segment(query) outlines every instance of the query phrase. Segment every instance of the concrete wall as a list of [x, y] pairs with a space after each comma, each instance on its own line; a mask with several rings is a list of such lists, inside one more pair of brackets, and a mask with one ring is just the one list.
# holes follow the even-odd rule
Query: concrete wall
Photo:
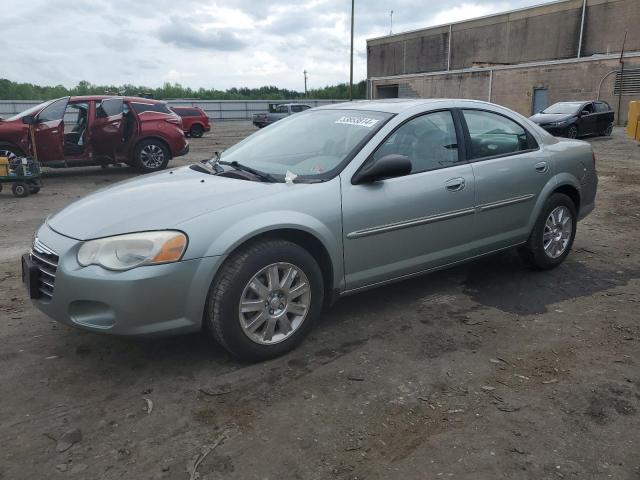
[[[535, 61], [573, 58], [578, 55], [583, 0], [569, 0], [443, 26], [368, 40], [367, 44], [368, 60], [368, 78], [394, 75], [470, 68], [478, 64], [515, 64]], [[628, 32], [626, 51], [640, 51], [640, 0], [587, 0], [581, 56], [620, 51], [625, 30]], [[449, 28], [451, 28], [451, 62], [448, 66]]]
[[[512, 68], [495, 68], [491, 74], [491, 69], [452, 73], [427, 74], [394, 78], [371, 80], [371, 86], [374, 99], [378, 85], [398, 85], [399, 96], [410, 98], [467, 98], [493, 102], [510, 108], [526, 116], [531, 115], [533, 89], [538, 88], [548, 88], [550, 103], [573, 100], [592, 100], [597, 98], [599, 81], [609, 72], [620, 68], [617, 57], [605, 60], [585, 60], [581, 61]], [[614, 95], [615, 75], [611, 75], [602, 84], [600, 99], [607, 101], [617, 111], [618, 97]], [[626, 120], [629, 100], [640, 100], [639, 95], [622, 95], [621, 118]], [[640, 56], [625, 58], [626, 68], [640, 68]]]

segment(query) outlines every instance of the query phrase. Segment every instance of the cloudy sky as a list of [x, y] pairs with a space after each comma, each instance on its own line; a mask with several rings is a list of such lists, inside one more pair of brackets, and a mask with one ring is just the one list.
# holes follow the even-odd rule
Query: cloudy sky
[[[270, 85], [303, 90], [303, 70], [309, 70], [309, 88], [348, 81], [350, 0], [0, 0], [2, 4], [2, 35], [0, 39], [0, 77], [39, 84], [72, 86], [82, 79], [99, 84], [140, 84], [156, 87], [169, 80], [189, 86], [224, 89], [232, 87]], [[366, 39], [389, 34], [389, 11], [393, 9], [393, 33], [475, 17], [541, 3], [536, 0], [356, 0], [354, 79], [366, 78]]]

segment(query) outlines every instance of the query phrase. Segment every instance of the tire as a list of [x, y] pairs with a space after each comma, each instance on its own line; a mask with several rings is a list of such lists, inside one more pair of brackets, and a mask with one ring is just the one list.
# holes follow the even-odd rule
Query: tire
[[[324, 290], [322, 273], [316, 261], [308, 251], [294, 243], [282, 240], [264, 240], [247, 246], [230, 256], [222, 266], [209, 291], [205, 315], [205, 323], [215, 340], [234, 356], [245, 361], [261, 361], [280, 356], [296, 347], [307, 335], [320, 314], [324, 299]], [[278, 286], [270, 289], [270, 285], [275, 285], [275, 276], [273, 282], [267, 279], [275, 266], [278, 277]], [[287, 287], [287, 273], [291, 272], [290, 268], [297, 269], [298, 273]], [[258, 295], [252, 285], [260, 283], [264, 295]], [[240, 311], [242, 301], [250, 308], [247, 312]], [[284, 299], [280, 300], [276, 295], [267, 294], [282, 293]], [[305, 304], [304, 313], [300, 309]], [[307, 284], [306, 290], [301, 286]], [[269, 329], [274, 336], [268, 334]], [[289, 292], [295, 292], [292, 297]]]
[[2, 192], [3, 188], [3, 186], [1, 182], [0, 184], [0, 192]]
[[613, 126], [611, 123], [610, 125], [608, 125], [606, 129], [601, 132], [600, 131], [600, 136], [609, 136], [612, 134]]
[[10, 159], [17, 157], [23, 156], [23, 153], [18, 149], [14, 147], [8, 146], [0, 146], [0, 156], [8, 157]]
[[576, 125], [572, 125], [567, 128], [566, 133], [566, 137], [572, 139], [576, 139], [578, 136], [578, 129]]
[[29, 196], [30, 194], [30, 189], [28, 184], [24, 182], [15, 182], [17, 183], [13, 183], [12, 188], [13, 195], [19, 198], [23, 198]]
[[40, 186], [36, 185], [29, 185], [29, 188], [30, 194], [38, 194], [40, 190]]
[[137, 145], [134, 154], [134, 158], [133, 165], [142, 173], [151, 173], [165, 169], [169, 161], [169, 153], [167, 148], [161, 141], [153, 139], [144, 140]]
[[191, 127], [189, 131], [189, 135], [194, 138], [200, 138], [204, 135], [204, 130], [202, 126], [197, 124], [196, 124]]
[[[547, 200], [538, 217], [527, 242], [519, 251], [522, 259], [531, 267], [542, 270], [546, 270], [554, 268], [561, 264], [569, 253], [575, 238], [577, 222], [576, 207], [569, 196], [559, 193], [554, 193]], [[552, 212], [554, 215], [553, 222], [551, 218]], [[556, 225], [558, 218], [560, 222]], [[556, 248], [552, 247], [555, 243]]]

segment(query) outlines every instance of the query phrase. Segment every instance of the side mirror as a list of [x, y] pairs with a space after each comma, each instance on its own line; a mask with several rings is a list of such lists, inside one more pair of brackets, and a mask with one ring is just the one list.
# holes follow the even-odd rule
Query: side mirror
[[30, 125], [37, 123], [37, 121], [34, 115], [27, 115], [23, 117], [22, 116], [22, 120], [23, 124]]
[[581, 112], [581, 116], [585, 116], [590, 114], [590, 112], [586, 110], [582, 110]]
[[366, 183], [371, 183], [379, 180], [407, 175], [411, 172], [412, 166], [411, 162], [407, 156], [396, 154], [390, 154], [370, 163], [356, 173], [352, 179], [351, 183], [355, 185]]

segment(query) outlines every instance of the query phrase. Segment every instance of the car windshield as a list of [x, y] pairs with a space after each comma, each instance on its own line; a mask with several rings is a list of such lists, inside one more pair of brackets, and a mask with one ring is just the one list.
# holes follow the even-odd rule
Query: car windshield
[[7, 121], [13, 121], [18, 120], [28, 115], [30, 115], [40, 111], [55, 100], [51, 100], [46, 102], [45, 102], [32, 107], [4, 120]]
[[576, 113], [583, 103], [581, 102], [561, 102], [553, 105], [542, 111], [542, 113], [549, 114], [571, 114]]
[[339, 167], [390, 118], [391, 114], [371, 111], [351, 110], [309, 110], [288, 117], [263, 129], [227, 150], [220, 156], [223, 162], [235, 162], [275, 176], [284, 175], [289, 171], [298, 176], [312, 179], [330, 176]]

